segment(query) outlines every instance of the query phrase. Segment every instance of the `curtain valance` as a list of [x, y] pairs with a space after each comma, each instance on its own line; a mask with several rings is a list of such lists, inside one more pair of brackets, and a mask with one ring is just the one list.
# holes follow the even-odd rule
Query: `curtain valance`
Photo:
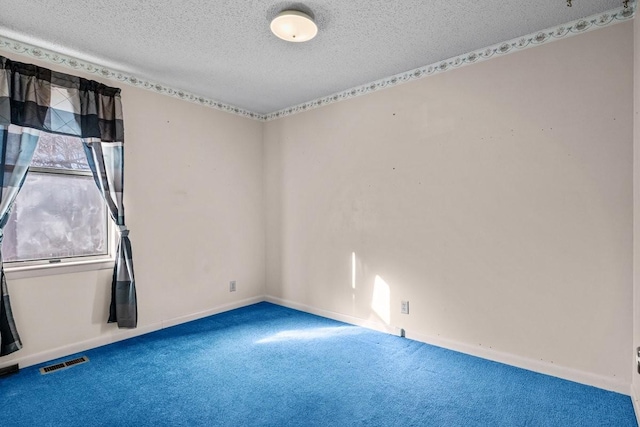
[[124, 142], [124, 136], [120, 89], [107, 86], [98, 82], [54, 71], [34, 65], [13, 61], [0, 55], [0, 125], [7, 125], [11, 124], [59, 134], [71, 135], [83, 138], [98, 138], [104, 142]]

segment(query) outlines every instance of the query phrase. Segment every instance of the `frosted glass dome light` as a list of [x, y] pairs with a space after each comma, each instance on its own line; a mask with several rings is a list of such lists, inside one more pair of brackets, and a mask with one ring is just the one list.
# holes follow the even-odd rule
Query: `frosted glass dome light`
[[304, 42], [313, 39], [316, 35], [318, 30], [316, 25], [311, 17], [303, 12], [292, 10], [286, 10], [279, 13], [272, 21], [270, 27], [272, 32], [281, 39], [291, 42]]

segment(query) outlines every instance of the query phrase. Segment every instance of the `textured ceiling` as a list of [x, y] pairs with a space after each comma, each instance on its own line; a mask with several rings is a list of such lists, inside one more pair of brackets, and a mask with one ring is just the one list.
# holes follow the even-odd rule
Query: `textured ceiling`
[[[22, 41], [188, 91], [258, 113], [268, 113], [524, 35], [623, 6], [621, 0], [573, 0], [573, 8], [566, 7], [566, 0], [315, 0], [302, 3], [272, 0], [164, 0], [114, 1], [88, 2], [84, 0], [0, 0], [0, 34]], [[319, 35], [308, 43], [288, 43], [277, 38], [269, 30], [270, 20], [280, 11], [290, 8], [306, 11], [314, 16], [319, 28]]]

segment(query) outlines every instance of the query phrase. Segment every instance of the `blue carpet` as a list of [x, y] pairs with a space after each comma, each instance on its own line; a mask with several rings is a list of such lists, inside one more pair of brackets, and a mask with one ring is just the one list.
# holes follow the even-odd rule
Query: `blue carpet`
[[626, 396], [508, 366], [402, 338], [384, 334], [266, 303], [261, 303], [81, 353], [90, 358], [90, 362], [42, 376], [35, 365], [0, 380], [0, 426], [418, 426], [636, 426], [631, 400]]

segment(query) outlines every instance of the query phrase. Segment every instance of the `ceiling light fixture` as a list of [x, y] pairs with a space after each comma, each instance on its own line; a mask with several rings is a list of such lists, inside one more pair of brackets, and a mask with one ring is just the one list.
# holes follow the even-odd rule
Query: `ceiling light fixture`
[[316, 35], [318, 30], [316, 25], [311, 17], [305, 13], [294, 10], [286, 10], [279, 13], [272, 21], [270, 25], [271, 30], [278, 38], [291, 42], [304, 42], [313, 39]]

